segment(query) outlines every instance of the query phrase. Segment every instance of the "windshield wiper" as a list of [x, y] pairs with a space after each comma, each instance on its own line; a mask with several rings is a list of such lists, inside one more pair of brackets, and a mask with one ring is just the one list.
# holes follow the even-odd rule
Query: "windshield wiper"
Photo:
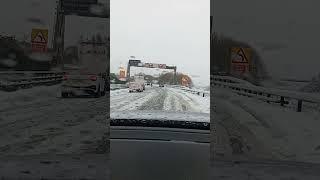
[[203, 122], [185, 121], [165, 120], [145, 119], [111, 119], [110, 124], [112, 126], [129, 126], [148, 127], [154, 127], [173, 128], [192, 129], [206, 130], [210, 130], [210, 123], [208, 122]]

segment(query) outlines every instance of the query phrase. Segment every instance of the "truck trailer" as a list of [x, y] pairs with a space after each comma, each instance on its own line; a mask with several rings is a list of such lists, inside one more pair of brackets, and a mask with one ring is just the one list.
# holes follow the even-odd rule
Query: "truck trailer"
[[136, 75], [135, 77], [134, 75], [133, 81], [129, 82], [128, 85], [129, 90], [130, 94], [132, 92], [143, 92], [145, 89], [145, 83], [144, 76], [142, 75]]

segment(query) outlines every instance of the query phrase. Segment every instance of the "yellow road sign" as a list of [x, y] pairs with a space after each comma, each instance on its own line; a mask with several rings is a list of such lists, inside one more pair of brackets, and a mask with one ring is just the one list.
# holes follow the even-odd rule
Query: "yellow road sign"
[[32, 43], [34, 43], [47, 44], [48, 42], [48, 29], [32, 29], [31, 38]]
[[236, 47], [238, 48], [231, 48], [231, 62], [234, 63], [238, 63], [249, 64], [251, 59], [251, 48], [242, 48]]

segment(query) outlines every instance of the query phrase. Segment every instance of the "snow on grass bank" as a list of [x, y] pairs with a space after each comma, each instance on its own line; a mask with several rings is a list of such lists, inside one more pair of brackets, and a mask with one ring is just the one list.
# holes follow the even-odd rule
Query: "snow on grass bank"
[[[319, 129], [320, 125], [320, 112], [316, 110], [305, 112], [296, 112], [291, 109], [274, 104], [270, 104], [251, 98], [239, 96], [225, 89], [216, 88], [214, 96], [220, 98], [224, 103], [225, 109], [231, 112], [238, 120], [249, 128], [257, 137], [264, 144], [269, 148], [280, 158], [299, 161], [320, 162], [320, 143], [319, 141], [320, 133]], [[218, 103], [217, 105], [223, 105]]]
[[206, 96], [207, 97], [203, 97], [198, 95], [183, 91], [183, 90], [172, 88], [168, 88], [168, 89], [178, 95], [182, 95], [181, 96], [185, 101], [189, 102], [189, 104], [194, 111], [197, 112], [210, 113], [210, 97]]

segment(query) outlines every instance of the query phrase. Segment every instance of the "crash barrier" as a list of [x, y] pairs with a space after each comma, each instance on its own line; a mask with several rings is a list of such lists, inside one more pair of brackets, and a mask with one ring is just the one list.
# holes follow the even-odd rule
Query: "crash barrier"
[[125, 84], [110, 84], [110, 90], [126, 89], [127, 87], [127, 85]]
[[198, 96], [206, 97], [210, 96], [210, 92], [209, 91], [205, 91], [196, 89], [191, 89], [186, 87], [180, 86], [174, 86], [172, 87], [177, 88], [190, 93], [200, 95]]
[[216, 81], [228, 83], [238, 83], [238, 82], [230, 78], [222, 77], [215, 77], [217, 76], [213, 77], [213, 80]]
[[211, 81], [215, 81], [229, 83], [241, 84], [248, 85], [255, 85], [251, 83], [250, 82], [243, 79], [238, 78], [230, 76], [226, 76], [216, 75], [215, 76], [211, 76]]
[[[297, 92], [284, 90], [275, 89], [260, 87], [259, 86], [247, 85], [231, 83], [212, 81], [212, 85], [223, 88], [227, 88], [240, 95], [251, 97], [264, 101], [268, 103], [275, 103], [280, 104], [280, 106], [294, 105], [297, 112], [301, 112], [303, 104], [314, 107], [319, 107], [320, 105], [320, 96], [310, 93]], [[309, 104], [314, 104], [312, 105]]]
[[3, 71], [5, 72], [0, 72], [0, 86], [1, 90], [10, 91], [14, 91], [19, 89], [30, 88], [34, 86], [43, 85], [53, 85], [62, 82], [63, 76], [63, 72], [53, 71]]

